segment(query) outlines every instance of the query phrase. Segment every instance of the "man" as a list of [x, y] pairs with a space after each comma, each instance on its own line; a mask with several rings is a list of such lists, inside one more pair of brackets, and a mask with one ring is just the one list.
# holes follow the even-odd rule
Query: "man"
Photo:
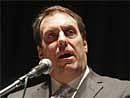
[[[130, 96], [130, 82], [128, 81], [120, 81], [120, 80], [107, 77], [100, 76], [95, 73], [88, 67], [87, 62], [87, 56], [88, 48], [86, 39], [86, 35], [85, 26], [83, 22], [82, 18], [72, 11], [66, 8], [59, 6], [53, 6], [48, 8], [41, 13], [36, 20], [33, 25], [34, 33], [34, 37], [36, 41], [38, 51], [39, 59], [48, 58], [52, 61], [52, 71], [48, 77], [47, 75], [46, 81], [37, 85], [27, 88], [25, 98], [129, 98]], [[23, 92], [22, 90], [16, 92], [9, 95], [8, 98], [21, 98]], [[64, 90], [59, 88], [64, 87], [68, 87], [68, 86], [72, 88], [67, 88]]]

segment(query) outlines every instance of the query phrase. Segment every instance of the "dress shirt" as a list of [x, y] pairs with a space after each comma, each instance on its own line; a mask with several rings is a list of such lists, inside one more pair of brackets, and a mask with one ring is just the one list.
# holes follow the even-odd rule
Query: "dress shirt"
[[[73, 88], [77, 89], [76, 90], [73, 94], [71, 98], [75, 98], [74, 97], [77, 91], [81, 85], [84, 80], [87, 76], [89, 72], [89, 68], [90, 67], [86, 66], [85, 72], [78, 77], [76, 78], [67, 84]], [[52, 93], [53, 95], [62, 84], [57, 81], [53, 78], [51, 78], [52, 83], [51, 81], [52, 85]]]

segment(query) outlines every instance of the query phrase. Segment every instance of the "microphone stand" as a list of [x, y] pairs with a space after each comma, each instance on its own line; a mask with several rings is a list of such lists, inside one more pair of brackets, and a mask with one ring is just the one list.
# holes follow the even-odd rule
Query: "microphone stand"
[[5, 95], [12, 91], [13, 90], [23, 85], [24, 83], [26, 78], [31, 78], [40, 76], [42, 74], [46, 74], [50, 73], [52, 64], [51, 65], [51, 61], [48, 59], [42, 59], [39, 63], [39, 65], [35, 67], [28, 73], [21, 77], [17, 80], [7, 87], [0, 91], [0, 97]]
[[32, 78], [41, 74], [42, 73], [36, 73], [39, 72], [35, 69], [37, 68], [35, 68], [30, 71], [30, 72], [19, 78], [17, 78], [19, 79], [15, 81], [10, 85], [0, 91], [0, 97], [5, 95], [12, 91], [13, 90], [23, 85], [26, 77]]
[[3, 96], [7, 94], [13, 90], [23, 85], [24, 81], [24, 79], [29, 75], [25, 75], [19, 78], [19, 79], [15, 81], [10, 85], [0, 91], [0, 97], [1, 98], [1, 96]]

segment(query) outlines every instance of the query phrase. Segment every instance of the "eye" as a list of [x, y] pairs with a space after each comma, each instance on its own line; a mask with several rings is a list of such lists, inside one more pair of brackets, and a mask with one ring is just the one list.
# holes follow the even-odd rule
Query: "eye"
[[77, 34], [76, 33], [74, 30], [70, 29], [68, 30], [66, 30], [65, 33], [66, 36], [72, 37]]
[[45, 41], [48, 43], [50, 43], [56, 40], [58, 36], [57, 33], [53, 32], [47, 32], [47, 34], [45, 36]]

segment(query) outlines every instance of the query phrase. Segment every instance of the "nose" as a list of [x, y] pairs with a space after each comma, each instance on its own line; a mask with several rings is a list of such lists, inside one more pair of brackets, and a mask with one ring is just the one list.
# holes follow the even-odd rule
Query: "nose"
[[60, 32], [59, 33], [58, 42], [58, 46], [62, 48], [65, 48], [67, 45], [67, 39], [63, 31], [62, 31]]

